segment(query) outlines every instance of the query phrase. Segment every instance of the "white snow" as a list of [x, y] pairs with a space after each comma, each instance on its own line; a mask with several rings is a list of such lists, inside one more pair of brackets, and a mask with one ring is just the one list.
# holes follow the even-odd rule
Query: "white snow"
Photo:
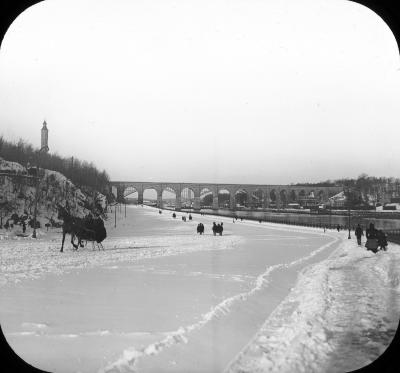
[[7, 161], [0, 157], [0, 172], [8, 171], [14, 171], [17, 173], [21, 173], [26, 172], [26, 168], [16, 162]]
[[225, 372], [336, 372], [351, 371], [367, 365], [381, 355], [390, 343], [396, 331], [400, 314], [400, 246], [391, 244], [388, 251], [374, 254], [363, 247], [358, 247], [353, 240], [347, 240], [327, 259], [302, 271], [295, 286], [289, 295], [270, 316], [257, 334], [228, 367]]
[[[322, 229], [297, 227], [251, 221], [243, 221], [236, 224], [263, 227], [284, 232], [275, 236], [292, 243], [298, 240], [298, 247], [306, 243], [300, 232], [307, 232], [331, 237], [330, 241], [298, 259], [267, 266], [254, 277], [231, 274], [230, 281], [251, 280], [251, 287], [219, 301], [206, 312], [202, 313], [196, 321], [166, 333], [158, 341], [145, 344], [141, 349], [126, 347], [116, 358], [105, 365], [102, 371], [131, 371], [138, 360], [146, 356], [154, 356], [171, 346], [189, 343], [193, 332], [228, 313], [233, 305], [247, 300], [267, 287], [272, 275], [285, 268], [292, 268], [313, 258], [331, 246], [341, 242], [338, 248], [327, 259], [307, 267], [300, 272], [297, 282], [289, 294], [271, 314], [257, 333], [226, 368], [226, 372], [337, 372], [350, 371], [364, 366], [379, 356], [390, 343], [396, 330], [400, 314], [400, 246], [390, 243], [387, 252], [372, 253], [357, 245], [355, 239], [347, 240], [347, 232], [331, 232], [323, 233]], [[93, 251], [90, 247], [73, 252], [69, 246], [63, 254], [59, 253], [60, 243], [60, 232], [47, 233], [38, 229], [39, 239], [13, 237], [4, 237], [0, 242], [0, 287], [51, 274], [62, 274], [76, 269], [103, 266], [110, 270], [118, 270], [118, 263], [194, 252], [233, 249], [242, 239], [230, 231], [227, 224], [226, 235], [215, 237], [208, 232], [203, 236], [184, 234], [186, 227], [195, 226], [195, 222], [182, 223], [179, 215], [174, 222], [168, 213], [159, 214], [153, 209], [143, 207], [142, 211], [153, 219], [168, 220], [174, 229], [173, 234], [145, 235], [132, 235], [133, 225], [119, 221], [119, 228], [105, 240], [105, 251]], [[49, 328], [46, 322], [25, 321], [23, 330], [15, 332], [19, 335], [33, 336], [40, 335]], [[111, 334], [107, 328], [86, 332], [57, 334], [67, 340], [87, 335], [105, 338]], [[190, 271], [188, 275], [219, 278], [220, 274]], [[210, 222], [215, 221], [232, 222], [231, 218], [201, 216]], [[256, 237], [268, 241], [270, 234], [261, 234]], [[113, 219], [107, 222], [108, 231], [113, 230]], [[158, 271], [147, 266], [144, 270], [149, 273]], [[285, 232], [299, 232], [298, 237]], [[168, 269], [168, 273], [175, 273], [174, 268]]]
[[[121, 231], [125, 235], [110, 236], [110, 232], [113, 228], [113, 223], [111, 219], [105, 223], [109, 236], [104, 242], [106, 250], [94, 251], [89, 244], [87, 248], [76, 251], [71, 250], [69, 234], [65, 240], [65, 250], [63, 254], [59, 252], [61, 245], [61, 229], [56, 229], [47, 233], [45, 229], [37, 229], [37, 239], [15, 236], [14, 232], [3, 232], [0, 236], [0, 262], [1, 266], [0, 279], [0, 287], [10, 282], [15, 283], [25, 279], [31, 279], [38, 278], [48, 273], [59, 274], [75, 269], [84, 268], [117, 263], [127, 261], [134, 261], [154, 257], [174, 255], [198, 251], [231, 249], [242, 239], [234, 235], [225, 235], [216, 240], [210, 235], [178, 235], [144, 236], [130, 234], [131, 226], [121, 227]], [[182, 229], [182, 225], [177, 222], [176, 230]], [[149, 209], [154, 218], [159, 218]]]

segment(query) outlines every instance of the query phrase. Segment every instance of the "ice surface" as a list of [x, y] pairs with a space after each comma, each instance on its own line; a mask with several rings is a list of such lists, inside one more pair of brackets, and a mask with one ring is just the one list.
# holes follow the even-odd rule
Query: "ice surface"
[[[67, 238], [64, 253], [60, 253], [60, 233], [56, 229], [49, 232], [39, 230], [39, 238], [7, 238], [0, 241], [1, 269], [0, 274], [2, 301], [20, 297], [20, 301], [9, 305], [12, 309], [6, 337], [23, 349], [20, 355], [28, 361], [44, 362], [44, 367], [70, 367], [56, 371], [109, 372], [156, 371], [161, 367], [167, 371], [199, 371], [207, 366], [217, 371], [242, 372], [285, 372], [348, 371], [362, 366], [379, 355], [390, 343], [399, 320], [400, 262], [400, 247], [390, 243], [389, 251], [373, 254], [358, 246], [354, 240], [347, 240], [347, 233], [328, 232], [315, 228], [296, 227], [250, 221], [232, 223], [230, 218], [193, 215], [193, 222], [182, 222], [180, 212], [174, 220], [166, 210], [160, 216], [157, 209], [128, 207], [128, 218], [124, 220], [118, 211], [117, 229], [111, 216], [107, 223], [108, 236], [104, 243], [105, 251], [93, 251], [91, 246], [73, 252]], [[213, 221], [224, 221], [224, 236], [213, 237], [210, 228]], [[201, 220], [206, 226], [205, 236], [195, 234], [197, 222]], [[207, 363], [210, 356], [217, 360]]]

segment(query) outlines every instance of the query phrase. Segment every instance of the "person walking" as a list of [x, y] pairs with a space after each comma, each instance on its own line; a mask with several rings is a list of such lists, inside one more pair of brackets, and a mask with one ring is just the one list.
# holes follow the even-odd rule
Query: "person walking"
[[212, 231], [213, 231], [213, 235], [215, 236], [218, 230], [218, 228], [215, 222], [213, 222]]
[[361, 238], [364, 234], [363, 235], [363, 230], [361, 226], [359, 225], [361, 224], [358, 224], [355, 230], [355, 233], [357, 240], [358, 245], [361, 246]]
[[387, 249], [387, 244], [388, 246], [386, 235], [383, 231], [384, 230], [377, 230], [377, 237], [378, 241], [379, 249], [382, 250], [386, 251]]
[[366, 229], [366, 236], [367, 240], [365, 245], [367, 249], [375, 253], [377, 253], [378, 246], [379, 246], [378, 242], [377, 231], [375, 228], [373, 223], [370, 223], [369, 228]]

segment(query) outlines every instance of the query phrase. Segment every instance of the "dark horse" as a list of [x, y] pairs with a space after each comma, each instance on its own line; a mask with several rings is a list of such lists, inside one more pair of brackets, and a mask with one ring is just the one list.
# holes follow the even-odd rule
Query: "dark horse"
[[[76, 251], [79, 247], [83, 247], [83, 241], [92, 241], [94, 249], [94, 241], [104, 249], [101, 243], [107, 236], [103, 220], [99, 217], [95, 219], [93, 218], [81, 218], [72, 216], [70, 212], [64, 207], [58, 204], [58, 218], [63, 220], [62, 229], [62, 246], [60, 251], [62, 252], [66, 234], [71, 234], [71, 243]], [[78, 240], [78, 243], [73, 242], [76, 236]]]

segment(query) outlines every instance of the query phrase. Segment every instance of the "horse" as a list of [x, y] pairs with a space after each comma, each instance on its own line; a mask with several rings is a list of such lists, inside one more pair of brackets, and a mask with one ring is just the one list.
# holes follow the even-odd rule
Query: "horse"
[[58, 205], [58, 218], [63, 220], [62, 229], [62, 244], [60, 252], [63, 252], [63, 247], [65, 239], [65, 237], [67, 233], [71, 235], [71, 243], [75, 249], [75, 250], [78, 249], [78, 245], [74, 244], [74, 240], [76, 233], [76, 220], [77, 218], [72, 217], [72, 216], [67, 210], [67, 209], [60, 205]]
[[[80, 247], [84, 247], [83, 241], [93, 241], [93, 249], [95, 240], [99, 247], [104, 248], [101, 243], [106, 237], [106, 232], [102, 218], [92, 219], [85, 219], [77, 217], [73, 217], [67, 209], [60, 205], [58, 205], [58, 212], [59, 210], [58, 218], [63, 220], [62, 229], [62, 246], [60, 252], [63, 252], [63, 248], [65, 237], [67, 233], [71, 235], [71, 243], [76, 251]], [[75, 244], [75, 236], [78, 240], [79, 243]]]

